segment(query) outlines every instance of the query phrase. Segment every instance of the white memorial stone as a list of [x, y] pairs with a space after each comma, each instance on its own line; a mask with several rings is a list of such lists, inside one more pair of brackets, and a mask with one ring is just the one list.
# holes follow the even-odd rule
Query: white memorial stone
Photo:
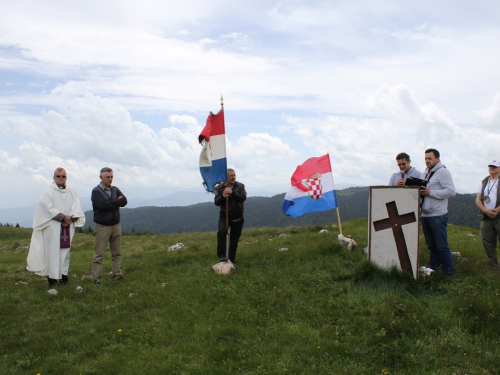
[[369, 206], [369, 235], [368, 260], [385, 269], [395, 266], [402, 270], [409, 272], [418, 280], [419, 266], [419, 227], [420, 217], [419, 188], [414, 186], [408, 187], [397, 187], [376, 186], [370, 187]]

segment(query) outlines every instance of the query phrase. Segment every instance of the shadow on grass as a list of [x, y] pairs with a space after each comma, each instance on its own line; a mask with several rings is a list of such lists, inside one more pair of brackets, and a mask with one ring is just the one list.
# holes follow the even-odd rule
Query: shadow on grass
[[395, 267], [388, 269], [383, 269], [368, 261], [361, 264], [354, 274], [353, 279], [353, 285], [366, 287], [374, 289], [383, 289], [387, 288], [403, 290], [415, 296], [420, 295], [431, 295], [435, 294], [440, 295], [448, 293], [451, 286], [446, 281], [441, 273], [436, 273], [431, 276], [420, 275], [419, 280], [415, 280], [413, 275], [402, 271]]

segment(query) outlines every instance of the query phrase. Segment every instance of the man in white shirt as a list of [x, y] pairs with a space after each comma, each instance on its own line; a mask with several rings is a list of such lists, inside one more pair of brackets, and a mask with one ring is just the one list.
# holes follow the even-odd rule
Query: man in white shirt
[[476, 204], [480, 210], [479, 215], [481, 219], [481, 236], [483, 244], [488, 260], [488, 264], [492, 267], [496, 268], [500, 266], [497, 259], [497, 240], [500, 241], [500, 189], [498, 189], [498, 181], [500, 174], [500, 160], [494, 159], [488, 164], [489, 176], [483, 179], [479, 187], [476, 199]]

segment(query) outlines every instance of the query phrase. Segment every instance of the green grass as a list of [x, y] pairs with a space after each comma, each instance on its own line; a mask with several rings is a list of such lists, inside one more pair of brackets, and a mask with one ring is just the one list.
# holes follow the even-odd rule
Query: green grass
[[[456, 275], [450, 283], [439, 276], [414, 278], [395, 270], [383, 271], [367, 262], [363, 250], [366, 245], [366, 219], [343, 223], [343, 232], [354, 236], [359, 246], [351, 253], [337, 245], [337, 230], [329, 227], [330, 233], [317, 234], [322, 227], [301, 227], [244, 229], [236, 262], [241, 266], [236, 274], [225, 276], [215, 275], [210, 268], [215, 262], [216, 232], [163, 235], [127, 235], [123, 237], [122, 264], [125, 280], [116, 282], [106, 274], [101, 285], [93, 285], [89, 279], [93, 252], [93, 236], [79, 233], [73, 241], [69, 286], [58, 286], [58, 296], [47, 295], [47, 280], [25, 271], [25, 261], [31, 233], [29, 229], [0, 227], [0, 374], [370, 374], [497, 374], [500, 354], [500, 284], [498, 272], [488, 269], [477, 229], [449, 226], [451, 251], [459, 251], [463, 257], [456, 260]], [[428, 265], [428, 253], [421, 238], [420, 265]], [[186, 247], [182, 251], [167, 252], [167, 247], [181, 241]], [[104, 270], [111, 268], [108, 250]], [[75, 290], [78, 285], [83, 287], [82, 293]]]

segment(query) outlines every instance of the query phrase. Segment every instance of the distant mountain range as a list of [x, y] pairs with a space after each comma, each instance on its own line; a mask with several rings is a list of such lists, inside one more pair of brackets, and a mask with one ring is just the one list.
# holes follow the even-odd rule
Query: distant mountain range
[[[211, 202], [181, 207], [141, 207], [133, 209], [122, 209], [122, 224], [123, 230], [128, 232], [132, 231], [158, 233], [197, 232], [217, 230], [218, 215], [218, 208]], [[274, 227], [314, 225], [337, 224], [336, 210], [309, 213], [298, 218], [292, 218], [283, 214], [282, 207], [285, 194], [279, 194], [272, 197], [249, 197], [245, 203], [245, 227]], [[368, 216], [368, 187], [357, 187], [337, 191], [337, 198], [341, 220], [345, 221]], [[450, 223], [462, 226], [479, 227], [479, 222], [474, 194], [458, 194], [453, 198], [449, 200]], [[93, 226], [92, 212], [86, 212], [87, 222], [86, 227]]]
[[[213, 203], [214, 194], [196, 191], [186, 191], [171, 194], [167, 196], [150, 199], [130, 199], [127, 207], [121, 210], [123, 230], [158, 233], [213, 231], [217, 230], [218, 208]], [[285, 193], [270, 197], [258, 196], [250, 196], [245, 203], [245, 227], [280, 227], [294, 225], [321, 225], [338, 222], [335, 210], [310, 213], [298, 218], [292, 218], [283, 214], [282, 207]], [[344, 221], [368, 216], [368, 187], [351, 187], [343, 190], [337, 190], [337, 198], [341, 220]], [[478, 227], [479, 221], [475, 204], [475, 194], [458, 194], [453, 198], [449, 200], [450, 223], [463, 226]], [[0, 223], [18, 224], [23, 227], [31, 227], [35, 204], [26, 207], [0, 210]], [[90, 198], [80, 198], [87, 222], [86, 227], [93, 227], [93, 215]]]
[[[200, 203], [213, 201], [213, 194], [206, 192], [201, 186], [187, 188], [181, 191], [176, 191], [171, 187], [155, 187], [133, 188], [126, 188], [122, 189], [128, 199], [127, 209], [147, 206], [152, 207], [164, 207], [187, 206]], [[31, 227], [35, 208], [36, 202], [32, 202], [24, 206], [6, 208], [0, 209], [0, 223], [17, 225], [18, 224], [23, 227]], [[253, 189], [254, 188], [247, 189], [249, 196], [254, 196], [270, 197], [280, 192], [286, 191], [287, 187], [279, 185], [269, 185], [264, 187]], [[93, 210], [90, 197], [79, 196], [83, 211]], [[338, 189], [348, 188], [354, 186], [349, 184], [338, 184]]]

